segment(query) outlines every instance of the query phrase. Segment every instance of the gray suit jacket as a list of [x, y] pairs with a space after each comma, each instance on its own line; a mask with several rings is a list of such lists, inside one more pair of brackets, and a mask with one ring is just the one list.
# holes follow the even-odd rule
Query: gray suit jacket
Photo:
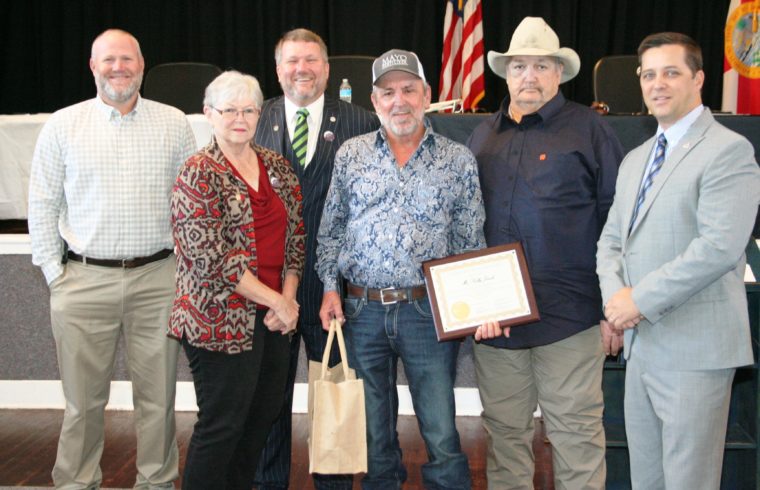
[[598, 244], [597, 267], [604, 304], [620, 289], [626, 286], [633, 286], [633, 299], [646, 319], [625, 334], [625, 358], [629, 357], [631, 345], [637, 342], [637, 353], [645, 362], [671, 370], [722, 369], [753, 363], [744, 280], [745, 259], [744, 250], [751, 232], [760, 199], [760, 174], [752, 146], [746, 139], [719, 124], [706, 108], [666, 159], [649, 192], [629, 237], [628, 228], [644, 170], [654, 143], [654, 137], [629, 153], [621, 165], [616, 186], [616, 195]]
[[303, 199], [303, 217], [307, 235], [305, 268], [299, 287], [297, 299], [301, 307], [300, 318], [305, 324], [320, 324], [318, 315], [323, 293], [323, 286], [314, 269], [316, 261], [316, 238], [321, 218], [324, 202], [331, 180], [335, 153], [342, 143], [349, 138], [376, 130], [379, 126], [379, 122], [373, 114], [359, 106], [336, 100], [325, 96], [323, 115], [315, 154], [305, 169], [296, 164], [291, 142], [289, 138], [285, 115], [284, 98], [280, 96], [265, 101], [255, 135], [256, 143], [282, 154], [289, 160], [301, 184]]

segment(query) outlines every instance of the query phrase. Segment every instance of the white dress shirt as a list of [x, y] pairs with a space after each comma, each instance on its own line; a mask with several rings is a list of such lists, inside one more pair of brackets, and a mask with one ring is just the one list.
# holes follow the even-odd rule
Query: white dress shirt
[[123, 115], [97, 97], [60, 110], [53, 114], [43, 128], [38, 138], [31, 166], [28, 221], [34, 264], [40, 266], [49, 284], [63, 272], [62, 258], [64, 241], [78, 254], [99, 259], [124, 259], [151, 255], [163, 249], [173, 248], [170, 217], [171, 192], [180, 166], [196, 149], [195, 138], [184, 114], [174, 107], [139, 98], [132, 112]]
[[643, 173], [639, 189], [639, 194], [654, 162], [657, 143], [656, 141], [660, 134], [664, 133], [667, 142], [665, 156], [666, 161], [684, 135], [706, 108], [700, 104], [667, 129], [665, 130], [658, 126], [655, 136], [655, 142], [650, 153], [648, 162]]
[[[315, 153], [322, 121], [322, 117], [324, 106], [324, 93], [319, 98], [309, 105], [305, 107], [309, 113], [307, 118], [308, 128], [307, 150], [304, 167], [309, 165]], [[296, 105], [286, 97], [284, 97], [286, 119], [288, 132], [291, 143], [292, 141], [298, 116], [297, 111], [302, 108]]]

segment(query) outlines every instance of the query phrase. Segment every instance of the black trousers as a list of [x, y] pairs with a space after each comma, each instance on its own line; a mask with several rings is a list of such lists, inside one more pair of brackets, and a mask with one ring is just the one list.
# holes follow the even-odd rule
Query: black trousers
[[194, 347], [183, 340], [183, 346], [191, 367], [199, 412], [188, 448], [184, 470], [182, 488], [189, 490], [251, 489], [258, 459], [265, 444], [272, 424], [282, 407], [289, 364], [289, 337], [268, 330], [263, 323], [265, 311], [259, 310], [256, 317], [252, 350], [236, 354], [221, 353]]

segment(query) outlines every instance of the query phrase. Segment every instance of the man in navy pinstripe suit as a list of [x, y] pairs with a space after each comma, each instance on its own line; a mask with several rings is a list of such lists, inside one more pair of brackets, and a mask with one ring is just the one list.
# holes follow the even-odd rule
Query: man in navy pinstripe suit
[[[331, 181], [335, 152], [346, 139], [378, 129], [380, 123], [373, 114], [360, 107], [324, 96], [329, 72], [328, 54], [325, 43], [317, 34], [305, 29], [296, 29], [286, 33], [275, 47], [276, 70], [284, 96], [272, 98], [264, 103], [255, 137], [257, 143], [281, 153], [290, 161], [301, 183], [303, 195], [303, 217], [307, 232], [306, 263], [296, 299], [301, 307], [297, 331], [291, 342], [291, 361], [286, 400], [279, 418], [274, 424], [258, 466], [256, 481], [259, 490], [288, 488], [291, 452], [291, 417], [294, 383], [301, 337], [303, 337], [308, 359], [321, 361], [327, 338], [318, 315], [323, 293], [323, 286], [314, 269], [316, 261], [316, 239], [325, 198]], [[292, 144], [300, 109], [307, 109], [308, 136], [303, 167], [298, 162]], [[352, 489], [352, 475], [315, 475], [314, 484], [317, 489]], [[337, 359], [331, 359], [331, 364], [337, 363]]]

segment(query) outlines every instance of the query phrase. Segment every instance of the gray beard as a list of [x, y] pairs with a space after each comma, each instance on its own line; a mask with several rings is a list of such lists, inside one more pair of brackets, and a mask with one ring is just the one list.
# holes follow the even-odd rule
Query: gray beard
[[129, 100], [139, 89], [142, 83], [143, 74], [141, 73], [135, 77], [132, 82], [127, 88], [120, 92], [110, 85], [105, 77], [101, 77], [97, 79], [97, 84], [100, 91], [106, 94], [108, 98], [118, 103], [123, 103]]
[[419, 122], [415, 125], [408, 127], [403, 128], [397, 125], [391, 121], [391, 117], [386, 118], [378, 114], [378, 118], [380, 119], [381, 125], [385, 127], [386, 131], [390, 131], [394, 136], [399, 137], [408, 136], [414, 133], [418, 129], [420, 124], [424, 124], [423, 122]]

